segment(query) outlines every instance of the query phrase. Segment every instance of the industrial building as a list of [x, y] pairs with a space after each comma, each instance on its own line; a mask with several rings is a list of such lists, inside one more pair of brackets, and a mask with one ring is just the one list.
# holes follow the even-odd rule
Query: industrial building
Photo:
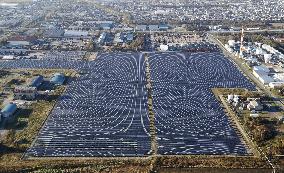
[[71, 36], [81, 37], [82, 36], [88, 36], [88, 32], [86, 31], [81, 31], [69, 30], [65, 30], [64, 36], [68, 37]]
[[120, 43], [130, 42], [133, 41], [134, 37], [133, 33], [129, 33], [119, 32], [120, 33], [116, 33], [115, 36], [114, 40], [113, 42], [117, 44]]
[[31, 36], [17, 35], [19, 36], [15, 36], [8, 39], [8, 41], [7, 41], [10, 46], [29, 46], [31, 43], [32, 42], [36, 40], [36, 38]]
[[57, 85], [62, 85], [63, 84], [65, 80], [65, 76], [64, 75], [60, 73], [58, 73], [54, 74], [54, 75], [50, 81], [52, 84]]
[[6, 105], [1, 111], [1, 117], [8, 118], [12, 116], [16, 111], [17, 109], [17, 105], [13, 103], [10, 103]]
[[14, 90], [14, 99], [27, 100], [34, 100], [36, 98], [37, 94], [37, 88], [35, 87], [30, 87], [22, 86], [18, 86], [20, 87], [16, 87]]
[[254, 66], [253, 69], [253, 75], [258, 79], [259, 79], [262, 84], [267, 85], [272, 82], [274, 82], [274, 79], [270, 76], [268, 76], [268, 73], [271, 71], [265, 66]]

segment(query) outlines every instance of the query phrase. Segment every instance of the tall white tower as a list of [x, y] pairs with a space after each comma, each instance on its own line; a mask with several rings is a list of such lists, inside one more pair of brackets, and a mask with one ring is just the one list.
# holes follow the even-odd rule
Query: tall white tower
[[240, 48], [239, 57], [240, 59], [243, 55], [244, 46], [243, 48], [244, 35], [244, 29], [242, 25], [241, 34], [241, 43]]

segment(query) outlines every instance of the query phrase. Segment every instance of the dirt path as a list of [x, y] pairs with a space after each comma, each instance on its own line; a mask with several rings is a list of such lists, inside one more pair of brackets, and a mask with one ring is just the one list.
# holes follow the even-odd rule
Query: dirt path
[[153, 155], [157, 155], [158, 146], [157, 143], [156, 129], [155, 124], [155, 114], [153, 109], [153, 105], [152, 88], [151, 80], [150, 69], [150, 65], [148, 59], [148, 55], [146, 54], [145, 53], [146, 71], [146, 78], [147, 82], [146, 86], [148, 94], [148, 109], [150, 121], [150, 126], [151, 144], [151, 154]]

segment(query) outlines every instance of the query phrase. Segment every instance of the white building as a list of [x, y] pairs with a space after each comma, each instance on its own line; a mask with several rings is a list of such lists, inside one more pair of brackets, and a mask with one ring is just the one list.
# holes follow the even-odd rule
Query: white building
[[229, 39], [228, 44], [230, 47], [234, 47], [236, 43], [235, 40], [230, 40]]
[[266, 66], [254, 66], [253, 69], [253, 75], [258, 79], [259, 79], [262, 84], [267, 85], [271, 82], [274, 82], [274, 79], [272, 77], [268, 76], [268, 75], [270, 71]]
[[263, 50], [260, 48], [256, 48], [255, 53], [255, 54], [259, 55], [263, 54]]
[[269, 63], [272, 58], [272, 54], [264, 54], [264, 59], [265, 63]]
[[162, 51], [167, 51], [168, 49], [168, 45], [160, 45], [161, 52]]
[[247, 105], [247, 109], [250, 110], [261, 111], [263, 108], [264, 107], [260, 104], [261, 103], [255, 100], [252, 101], [249, 101], [251, 102]]
[[227, 100], [228, 102], [232, 102], [232, 101], [234, 97], [234, 95], [230, 94], [229, 96], [228, 94]]
[[270, 82], [269, 85], [269, 87], [273, 89], [278, 88], [284, 86], [284, 82]]
[[5, 57], [4, 55], [2, 59], [5, 60], [14, 60], [16, 58], [12, 55], [5, 55]]
[[65, 30], [64, 36], [68, 36], [66, 37], [70, 36], [68, 37], [72, 36], [76, 36], [80, 37], [81, 36], [88, 36], [88, 32], [87, 31], [83, 31], [71, 30]]

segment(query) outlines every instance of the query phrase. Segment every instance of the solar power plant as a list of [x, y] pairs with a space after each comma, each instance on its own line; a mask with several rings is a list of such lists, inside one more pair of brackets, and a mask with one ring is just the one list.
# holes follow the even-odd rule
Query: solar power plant
[[[35, 142], [27, 152], [27, 156], [41, 157], [46, 156], [50, 157], [63, 156], [67, 157], [72, 156], [82, 157], [103, 156], [111, 157], [116, 156], [148, 156], [151, 152], [150, 145], [151, 141], [149, 131], [150, 127], [147, 100], [147, 95], [145, 73], [145, 55], [141, 53], [100, 53], [95, 61], [25, 60], [0, 61], [0, 68], [55, 68], [74, 69], [85, 71], [81, 76], [69, 82], [66, 91], [59, 99], [40, 132]], [[221, 52], [205, 53], [148, 53], [152, 83], [153, 103], [155, 115], [155, 121], [158, 143], [158, 154], [166, 155], [199, 154], [230, 154], [245, 155], [249, 154], [245, 145], [231, 123], [213, 94], [211, 88], [219, 87], [255, 89], [255, 86], [248, 81], [232, 62], [225, 58]]]
[[147, 92], [145, 88], [145, 74], [142, 68], [144, 63], [142, 54], [121, 54], [118, 53], [114, 54], [102, 54], [97, 58], [96, 62], [90, 63], [89, 73], [70, 83], [65, 93], [59, 100], [41, 131], [34, 146], [28, 151], [28, 155], [37, 156], [133, 156], [142, 156], [147, 155], [150, 151], [150, 145], [149, 124], [147, 108]]
[[151, 71], [151, 77], [153, 81], [153, 101], [155, 116], [155, 123], [157, 131], [158, 141], [158, 153], [164, 155], [197, 154], [210, 154], [214, 155], [221, 154], [230, 154], [247, 155], [248, 153], [246, 146], [242, 141], [225, 114], [220, 105], [211, 91], [211, 88], [221, 87], [232, 88], [245, 88], [254, 90], [255, 86], [248, 81], [239, 70], [218, 51], [213, 53], [199, 53], [185, 54], [171, 53], [149, 54], [149, 60]]

